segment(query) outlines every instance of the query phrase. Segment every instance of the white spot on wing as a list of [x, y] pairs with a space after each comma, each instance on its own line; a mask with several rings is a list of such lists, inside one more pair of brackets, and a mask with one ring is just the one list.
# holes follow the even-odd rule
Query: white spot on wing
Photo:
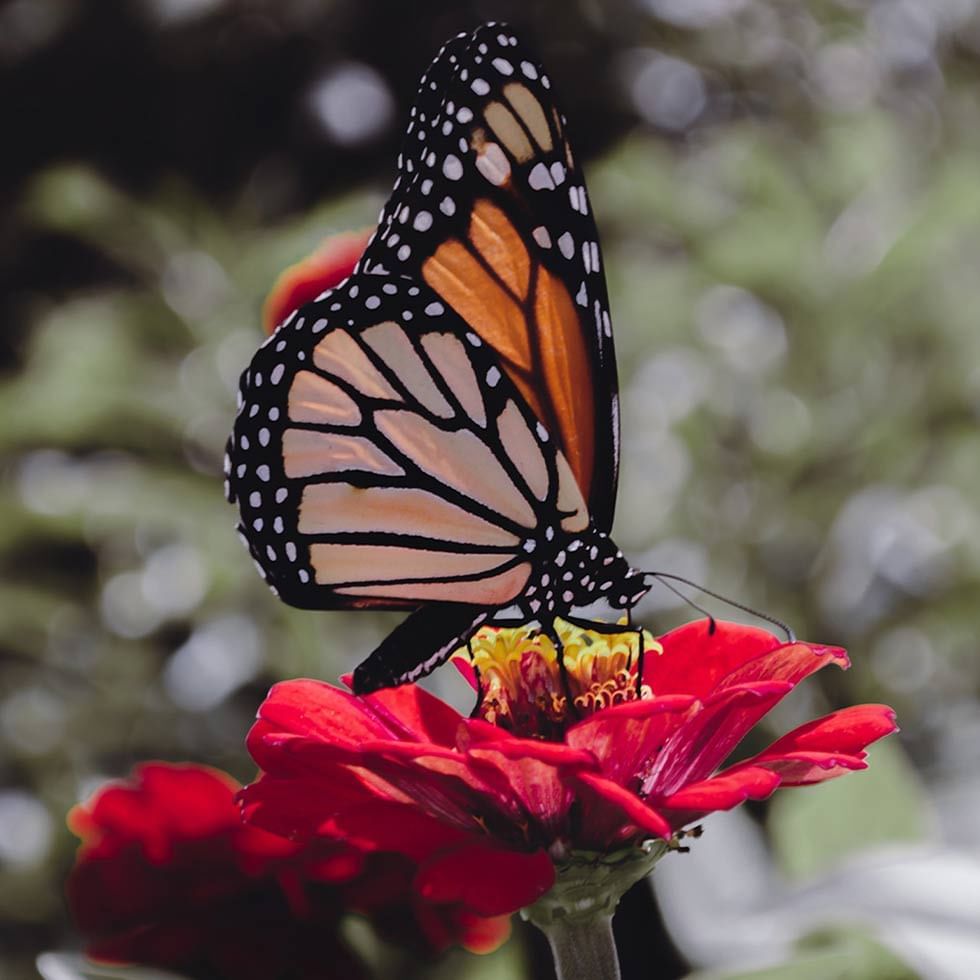
[[459, 180], [463, 174], [463, 167], [461, 162], [458, 157], [453, 154], [448, 154], [443, 163], [443, 172], [446, 177], [451, 180]]
[[502, 186], [510, 176], [510, 165], [506, 156], [498, 144], [494, 143], [488, 143], [484, 147], [482, 152], [478, 154], [476, 161], [477, 169], [488, 181], [496, 186]]
[[528, 178], [529, 185], [533, 190], [554, 189], [554, 183], [546, 165], [540, 161], [531, 171]]

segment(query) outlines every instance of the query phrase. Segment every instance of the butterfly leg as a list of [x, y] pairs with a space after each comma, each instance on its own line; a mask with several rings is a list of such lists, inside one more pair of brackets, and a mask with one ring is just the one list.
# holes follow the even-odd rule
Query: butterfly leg
[[[623, 634], [624, 630], [622, 624], [582, 619], [566, 614], [562, 618], [572, 625], [604, 635], [616, 635]], [[633, 625], [632, 620], [631, 609], [627, 609], [627, 632], [636, 634], [638, 643], [637, 650], [637, 659], [636, 692], [638, 699], [641, 695], [641, 690], [645, 653], [642, 627]]]
[[482, 681], [482, 677], [479, 669], [475, 662], [475, 656], [472, 645], [472, 634], [466, 638], [466, 645], [477, 686], [477, 696], [476, 701], [470, 714], [470, 718], [477, 718], [482, 707], [485, 695], [485, 690]]
[[396, 627], [371, 655], [356, 668], [353, 675], [353, 689], [355, 694], [364, 695], [385, 687], [392, 687], [415, 681], [429, 673], [449, 658], [453, 652], [466, 642], [487, 618], [487, 610], [482, 607], [453, 603], [439, 603], [421, 607]]
[[566, 699], [567, 711], [569, 715], [578, 718], [579, 712], [574, 700], [567, 668], [564, 657], [564, 646], [555, 626], [553, 617], [546, 626], [543, 622], [541, 631], [552, 643], [555, 651], [561, 689]]
[[[637, 637], [637, 669], [635, 685], [635, 691], [637, 699], [642, 698], [642, 688], [644, 668], [645, 647], [642, 627], [637, 626], [635, 629]], [[632, 607], [627, 607], [627, 624], [632, 627], [633, 626]]]

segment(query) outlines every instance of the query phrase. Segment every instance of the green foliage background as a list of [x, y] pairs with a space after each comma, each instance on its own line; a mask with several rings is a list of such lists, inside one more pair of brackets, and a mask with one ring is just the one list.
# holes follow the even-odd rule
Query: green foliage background
[[[422, 67], [447, 34], [489, 16], [507, 16], [536, 38], [584, 151], [611, 294], [623, 391], [623, 470], [616, 538], [638, 565], [676, 571], [791, 622], [802, 637], [847, 646], [853, 670], [811, 682], [771, 719], [774, 732], [840, 705], [880, 699], [898, 707], [903, 741], [925, 783], [975, 775], [980, 665], [976, 652], [980, 459], [980, 274], [980, 24], [973, 1], [937, 3], [654, 2], [637, 3], [417, 5], [411, 44], [398, 45], [395, 5], [217, 3], [181, 21], [136, 21], [159, 53], [201, 45], [238, 27], [252, 46], [323, 42], [323, 64], [348, 56], [371, 61], [405, 106]], [[370, 225], [387, 189], [400, 117], [368, 148], [317, 145], [302, 159], [255, 139], [262, 152], [191, 143], [155, 168], [122, 165], [81, 144], [43, 150], [12, 174], [2, 245], [7, 323], [0, 404], [4, 480], [0, 492], [0, 837], [0, 974], [28, 978], [37, 950], [72, 944], [60, 890], [75, 846], [62, 821], [72, 803], [143, 758], [203, 760], [249, 778], [242, 738], [267, 685], [284, 676], [334, 677], [354, 665], [395, 621], [389, 617], [295, 612], [269, 596], [236, 538], [221, 491], [220, 456], [233, 413], [237, 376], [259, 341], [259, 306], [276, 274], [333, 232]], [[54, 44], [96, 64], [84, 13], [54, 2], [51, 35], [20, 53], [4, 47], [5, 84], [30, 104], [29, 69]], [[656, 632], [690, 614], [654, 596], [641, 616]], [[305, 78], [268, 79], [301, 105]], [[161, 58], [161, 87], [189, 67]], [[780, 828], [779, 848], [793, 853], [792, 822]], [[677, 85], [675, 111], [656, 98]], [[473, 977], [489, 975], [490, 961], [470, 963]], [[217, 152], [210, 176], [195, 164]], [[219, 187], [223, 159], [236, 178]]]

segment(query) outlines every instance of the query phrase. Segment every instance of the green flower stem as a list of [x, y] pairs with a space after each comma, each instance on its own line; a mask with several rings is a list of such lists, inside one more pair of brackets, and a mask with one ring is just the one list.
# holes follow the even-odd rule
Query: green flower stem
[[550, 891], [535, 903], [522, 911], [522, 916], [542, 930], [548, 938], [554, 958], [558, 980], [619, 980], [621, 975], [612, 929], [612, 918], [621, 896], [634, 884], [649, 873], [655, 864], [671, 847], [662, 841], [650, 841], [612, 854], [573, 852], [567, 859], [556, 863], [556, 882]]
[[556, 918], [544, 930], [552, 950], [557, 980], [620, 980], [621, 975], [612, 927], [612, 915], [600, 915], [587, 921], [573, 922], [566, 918]]

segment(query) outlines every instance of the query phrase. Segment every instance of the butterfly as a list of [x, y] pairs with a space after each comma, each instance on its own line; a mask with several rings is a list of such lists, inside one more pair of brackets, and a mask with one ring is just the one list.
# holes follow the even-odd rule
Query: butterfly
[[225, 462], [229, 498], [240, 506], [240, 532], [269, 585], [289, 604], [312, 609], [371, 608], [413, 611], [353, 673], [357, 694], [416, 680], [443, 662], [483, 625], [513, 614], [555, 638], [554, 622], [603, 599], [615, 610], [629, 611], [648, 590], [647, 576], [633, 569], [609, 536], [615, 504], [619, 450], [617, 375], [601, 252], [584, 180], [544, 70], [506, 24], [490, 23], [447, 42], [422, 78], [398, 161], [397, 178], [374, 235], [350, 279], [290, 315], [261, 347], [241, 377], [240, 404]]

